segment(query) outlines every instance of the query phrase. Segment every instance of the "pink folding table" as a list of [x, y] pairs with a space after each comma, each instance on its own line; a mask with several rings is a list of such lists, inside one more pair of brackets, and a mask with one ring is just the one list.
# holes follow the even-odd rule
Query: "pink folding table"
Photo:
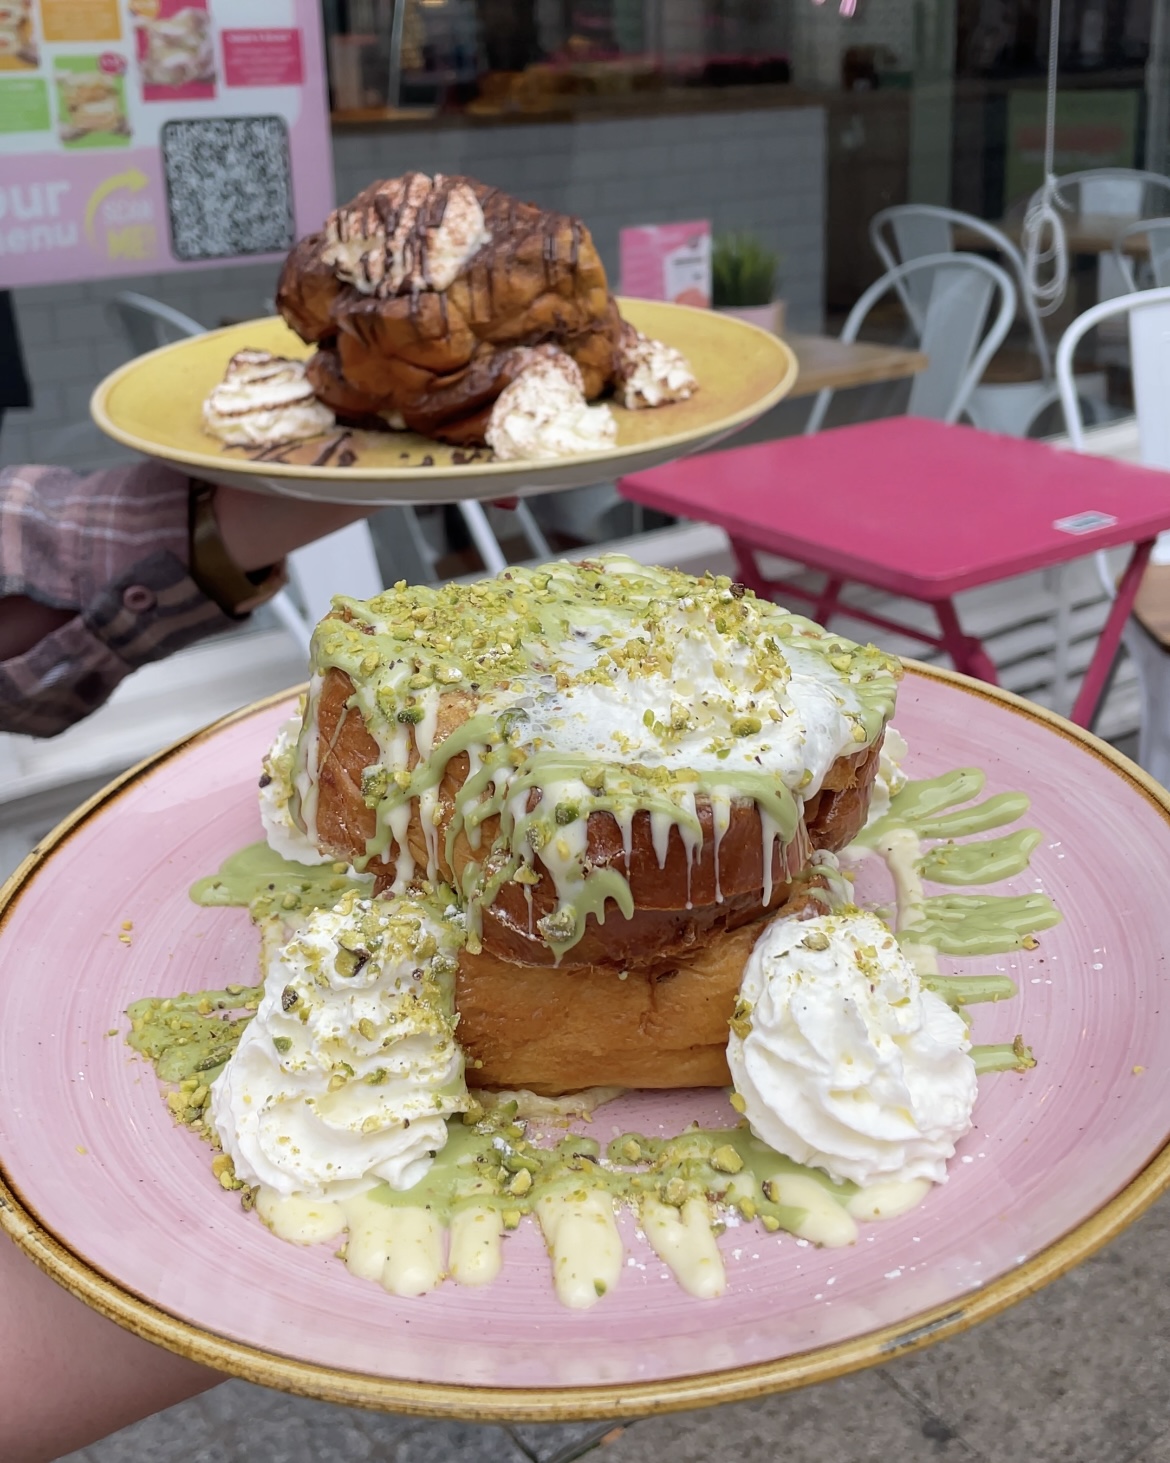
[[[762, 596], [812, 600], [812, 616], [823, 624], [839, 612], [946, 650], [958, 670], [995, 683], [996, 669], [982, 642], [962, 630], [954, 603], [956, 593], [1120, 545], [1134, 545], [1071, 715], [1077, 724], [1089, 726], [1102, 694], [1156, 534], [1170, 526], [1170, 474], [933, 420], [898, 417], [694, 457], [626, 478], [619, 485], [624, 496], [660, 511], [721, 526], [730, 536], [742, 582]], [[852, 581], [931, 605], [940, 629], [937, 637], [842, 601], [841, 592]], [[755, 557], [764, 550], [825, 573], [825, 587], [816, 595], [788, 582], [764, 578]]]

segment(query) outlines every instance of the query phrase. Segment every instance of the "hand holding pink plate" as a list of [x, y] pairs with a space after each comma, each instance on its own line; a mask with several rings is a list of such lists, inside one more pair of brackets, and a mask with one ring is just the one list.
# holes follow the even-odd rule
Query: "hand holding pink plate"
[[[527, 1224], [507, 1240], [502, 1277], [483, 1291], [448, 1285], [418, 1300], [399, 1300], [349, 1275], [324, 1246], [297, 1250], [275, 1239], [211, 1180], [206, 1147], [171, 1123], [150, 1067], [123, 1044], [125, 1006], [140, 996], [254, 981], [258, 938], [244, 911], [197, 908], [187, 888], [259, 833], [253, 790], [262, 753], [290, 708], [286, 698], [249, 709], [143, 765], [83, 808], [25, 863], [0, 897], [0, 1224], [80, 1297], [147, 1337], [223, 1370], [337, 1401], [472, 1418], [559, 1420], [694, 1406], [821, 1380], [963, 1329], [1051, 1280], [1120, 1231], [1170, 1183], [1166, 1114], [1170, 1109], [1170, 1008], [1161, 991], [1170, 927], [1163, 875], [1170, 855], [1170, 800], [1120, 757], [1061, 720], [994, 689], [919, 667], [904, 682], [895, 723], [911, 745], [906, 770], [919, 779], [970, 764], [987, 772], [987, 793], [1025, 789], [1044, 839], [1010, 892], [1047, 891], [1066, 916], [1032, 951], [992, 962], [1018, 982], [1018, 999], [974, 1009], [976, 1041], [1008, 1042], [1022, 1029], [1039, 1060], [1033, 1072], [983, 1077], [973, 1131], [961, 1144], [947, 1184], [904, 1218], [864, 1227], [853, 1249], [819, 1251], [786, 1235], [731, 1228], [722, 1237], [729, 1289], [718, 1301], [691, 1299], [629, 1228], [623, 1282], [590, 1312], [564, 1311], [555, 1300], [540, 1232]], [[603, 1142], [623, 1129], [675, 1133], [693, 1119], [724, 1121], [721, 1094], [632, 1094], [600, 1110], [591, 1132]]]

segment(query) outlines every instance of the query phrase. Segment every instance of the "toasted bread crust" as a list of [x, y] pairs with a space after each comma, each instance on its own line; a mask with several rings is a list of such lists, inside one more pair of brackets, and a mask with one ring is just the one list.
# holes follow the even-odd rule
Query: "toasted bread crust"
[[467, 1055], [469, 1082], [482, 1087], [523, 1087], [547, 1096], [595, 1086], [666, 1088], [730, 1086], [726, 1054], [728, 1031], [747, 958], [757, 938], [776, 913], [797, 913], [811, 901], [803, 889], [778, 909], [731, 929], [722, 929], [683, 954], [653, 958], [623, 972], [610, 965], [566, 965], [559, 968], [514, 964], [488, 952], [461, 954], [456, 986], [459, 1039]]
[[[436, 192], [445, 197], [458, 188], [471, 189], [480, 204], [490, 241], [478, 250], [445, 290], [409, 289], [396, 293], [364, 293], [342, 280], [322, 258], [326, 238], [321, 232], [301, 240], [288, 256], [275, 297], [279, 313], [305, 342], [320, 345], [329, 358], [309, 368], [324, 401], [343, 417], [357, 419], [379, 412], [398, 411], [412, 430], [464, 444], [482, 443], [491, 404], [518, 372], [517, 348], [553, 343], [570, 355], [580, 368], [587, 398], [597, 397], [611, 385], [616, 370], [621, 321], [607, 285], [605, 271], [588, 230], [576, 219], [548, 212], [467, 177], [435, 179]], [[395, 184], [375, 183], [356, 196], [343, 212], [375, 219], [386, 206], [382, 195]]]
[[[560, 961], [561, 968], [598, 967], [614, 971], [685, 953], [782, 905], [814, 849], [837, 850], [853, 839], [865, 820], [870, 789], [878, 765], [880, 742], [835, 762], [788, 845], [773, 844], [772, 897], [764, 903], [763, 834], [759, 809], [749, 799], [736, 800], [716, 854], [710, 803], [699, 798], [696, 808], [705, 836], [691, 859], [677, 828], [671, 830], [664, 864], [657, 862], [648, 812], [634, 814], [628, 860], [618, 824], [610, 813], [593, 812], [588, 820], [589, 860], [594, 868], [614, 867], [626, 876], [635, 908], [628, 920], [610, 903], [603, 924], [590, 915], [582, 938]], [[375, 812], [361, 798], [361, 770], [379, 760], [379, 747], [357, 713], [346, 709], [355, 688], [346, 673], [331, 667], [325, 674], [317, 705], [320, 747], [317, 835], [322, 848], [347, 862], [362, 857], [376, 830]], [[483, 915], [482, 943], [486, 952], [499, 959], [536, 967], [553, 967], [557, 957], [536, 932], [536, 922], [556, 906], [552, 879], [545, 874], [532, 887], [506, 882]], [[497, 819], [484, 820], [480, 847], [473, 850], [462, 832], [455, 838], [448, 862], [445, 833], [455, 815], [455, 799], [470, 769], [466, 752], [449, 760], [438, 788], [438, 876], [459, 888], [467, 862], [482, 859], [498, 831]], [[437, 746], [475, 712], [475, 699], [464, 691], [442, 696], [435, 738]], [[426, 868], [428, 851], [416, 804], [406, 838], [416, 866]], [[380, 891], [395, 882], [396, 863], [377, 860], [370, 866]], [[544, 868], [537, 854], [533, 866], [539, 874]]]

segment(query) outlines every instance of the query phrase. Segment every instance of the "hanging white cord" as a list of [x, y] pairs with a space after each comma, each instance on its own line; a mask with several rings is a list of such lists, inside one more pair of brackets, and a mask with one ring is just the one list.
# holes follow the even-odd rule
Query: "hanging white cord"
[[1054, 163], [1060, 20], [1060, 0], [1051, 0], [1044, 169], [1044, 184], [1028, 205], [1023, 224], [1023, 243], [1026, 281], [1040, 315], [1052, 314], [1063, 301], [1068, 285], [1068, 254], [1064, 224], [1058, 209], [1067, 206], [1060, 197]]

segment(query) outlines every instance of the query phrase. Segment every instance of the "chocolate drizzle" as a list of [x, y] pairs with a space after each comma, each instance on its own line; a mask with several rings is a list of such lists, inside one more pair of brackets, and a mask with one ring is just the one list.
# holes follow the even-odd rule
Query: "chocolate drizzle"
[[285, 443], [276, 443], [260, 448], [249, 450], [248, 454], [254, 462], [288, 462], [288, 456], [299, 444], [295, 442], [287, 442]]
[[[336, 466], [351, 466], [356, 460], [356, 455], [348, 445], [352, 440], [352, 432], [342, 431], [330, 437], [318, 447], [316, 453], [306, 464], [313, 467], [324, 467], [336, 456]], [[257, 462], [289, 464], [306, 460], [293, 455], [306, 449], [312, 444], [300, 441], [269, 444], [265, 447], [245, 449], [250, 459]]]
[[[464, 176], [411, 173], [373, 184], [330, 217], [311, 262], [299, 245], [287, 269], [280, 309], [295, 329], [305, 316], [318, 342], [336, 335], [338, 344], [310, 374], [314, 386], [342, 423], [352, 425], [360, 407], [372, 402], [412, 430], [463, 448], [482, 445], [490, 408], [511, 378], [506, 359], [489, 366], [490, 357], [509, 357], [518, 349], [552, 345], [572, 358], [581, 370], [588, 399], [597, 398], [612, 382], [620, 324], [593, 241], [581, 221], [514, 198], [501, 190]], [[337, 292], [331, 296], [317, 276], [327, 271]], [[303, 302], [297, 289], [297, 269], [305, 281]]]
[[341, 432], [325, 443], [317, 455], [312, 461], [311, 465], [315, 467], [326, 465], [335, 452], [339, 452], [351, 438], [350, 432]]
[[[475, 219], [479, 205], [476, 191], [469, 180], [437, 174], [433, 180], [424, 174], [415, 172], [373, 185], [350, 204], [335, 211], [327, 221], [321, 258], [364, 293], [381, 299], [408, 292], [413, 302], [423, 290], [442, 290], [448, 281], [433, 263], [433, 241], [445, 224], [453, 199], [458, 199], [466, 221], [471, 220], [471, 246], [476, 248]], [[362, 253], [355, 259], [345, 245], [362, 246]], [[458, 237], [460, 219], [452, 221]]]

